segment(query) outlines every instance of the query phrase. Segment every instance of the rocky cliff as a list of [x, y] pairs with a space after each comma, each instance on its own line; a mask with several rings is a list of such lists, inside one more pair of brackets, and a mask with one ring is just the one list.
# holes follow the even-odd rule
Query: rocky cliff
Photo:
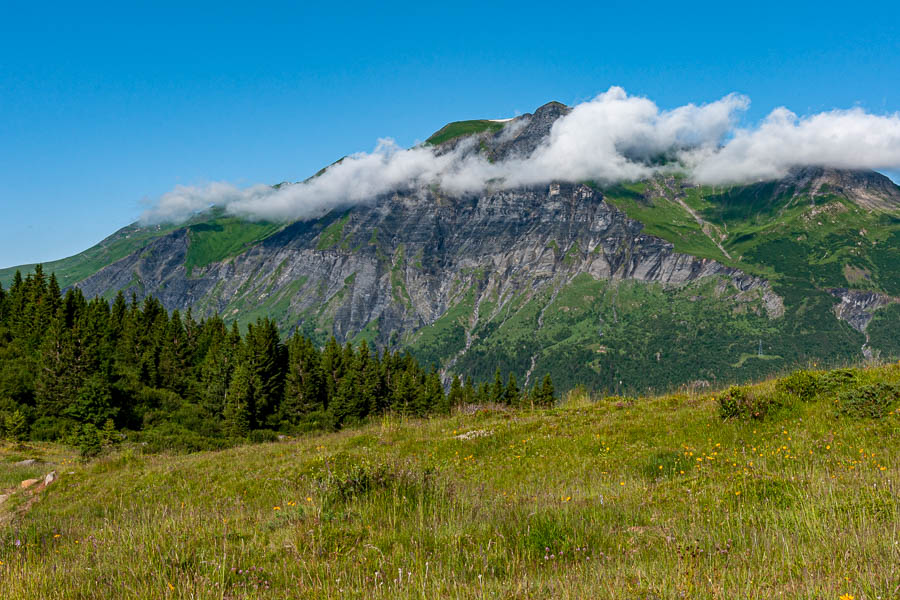
[[[382, 195], [348, 210], [336, 210], [318, 219], [283, 224], [243, 223], [214, 210], [179, 226], [125, 228], [68, 270], [78, 274], [104, 259], [87, 277], [70, 277], [86, 295], [111, 298], [115, 293], [157, 296], [169, 310], [191, 308], [196, 316], [219, 314], [242, 323], [271, 316], [285, 333], [297, 329], [321, 342], [333, 334], [339, 341], [367, 340], [382, 348], [404, 348], [445, 370], [487, 378], [499, 367], [531, 383], [536, 373], [550, 372], [563, 387], [580, 383], [612, 390], [658, 388], [697, 379], [748, 379], [799, 364], [826, 360], [845, 361], [894, 351], [885, 331], [900, 324], [900, 312], [883, 299], [900, 296], [900, 189], [880, 174], [805, 167], [778, 181], [722, 188], [697, 186], [675, 173], [604, 188], [591, 183], [563, 183], [453, 195], [435, 186]], [[435, 153], [481, 154], [492, 161], [529, 156], [570, 108], [555, 102], [500, 125], [486, 121], [455, 123], [441, 130]]]

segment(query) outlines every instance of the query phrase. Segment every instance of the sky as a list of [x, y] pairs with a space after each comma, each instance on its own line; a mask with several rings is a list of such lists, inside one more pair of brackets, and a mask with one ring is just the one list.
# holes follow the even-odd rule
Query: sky
[[408, 148], [450, 121], [473, 118], [504, 118], [526, 113], [553, 99], [571, 105], [586, 103], [618, 85], [632, 97], [649, 97], [662, 112], [691, 103], [713, 103], [733, 93], [750, 99], [738, 117], [750, 127], [781, 106], [800, 116], [856, 107], [877, 116], [900, 112], [900, 6], [887, 2], [760, 2], [751, 3], [395, 3], [388, 7], [350, 2], [307, 8], [304, 4], [190, 3], [44, 4], [4, 3], [0, 31], [0, 267], [56, 259], [79, 252], [140, 217], [153, 204], [177, 187], [226, 182], [238, 187], [301, 180], [347, 154], [373, 151], [383, 137]]

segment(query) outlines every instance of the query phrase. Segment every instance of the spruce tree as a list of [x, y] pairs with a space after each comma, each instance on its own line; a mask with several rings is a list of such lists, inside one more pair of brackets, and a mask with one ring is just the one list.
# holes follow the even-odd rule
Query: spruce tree
[[514, 373], [510, 371], [508, 378], [508, 382], [505, 391], [505, 403], [509, 406], [518, 406], [521, 399], [521, 393], [518, 387]]
[[254, 392], [254, 383], [247, 365], [240, 364], [235, 369], [225, 402], [224, 417], [225, 429], [231, 437], [244, 438], [248, 435], [251, 428], [251, 422], [252, 404]]
[[460, 380], [459, 375], [455, 375], [451, 381], [451, 384], [448, 396], [448, 403], [450, 407], [457, 407], [462, 406], [465, 402], [465, 392]]
[[554, 405], [556, 400], [554, 387], [549, 373], [547, 373], [544, 378], [540, 387], [536, 386], [532, 394], [534, 398], [535, 405], [541, 407], [549, 407]]
[[494, 382], [490, 394], [490, 401], [494, 403], [501, 404], [505, 403], [505, 397], [506, 391], [502, 379], [500, 368], [498, 366], [495, 371]]
[[281, 409], [281, 416], [282, 420], [292, 425], [298, 425], [307, 414], [326, 410], [325, 389], [320, 356], [312, 342], [299, 334], [295, 334], [288, 342], [288, 365], [285, 382], [285, 394]]
[[11, 441], [20, 441], [24, 439], [27, 431], [27, 420], [21, 411], [17, 409], [5, 416], [3, 426], [4, 433]]

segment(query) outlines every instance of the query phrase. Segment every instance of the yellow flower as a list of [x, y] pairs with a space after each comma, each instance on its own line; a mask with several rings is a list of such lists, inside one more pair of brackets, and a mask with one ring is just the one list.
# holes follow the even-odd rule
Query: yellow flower
[[623, 480], [621, 483], [620, 481], [620, 486], [624, 486], [625, 484], [625, 483]]
[[312, 498], [311, 497], [307, 497], [306, 500], [308, 502], [312, 502]]
[[844, 594], [839, 597], [839, 600], [855, 600], [855, 598], [853, 595], [849, 594]]
[[175, 589], [173, 585], [171, 583], [167, 583], [168, 586], [170, 590], [174, 590]]
[[279, 506], [275, 506], [274, 505], [273, 510], [281, 510], [281, 507]]

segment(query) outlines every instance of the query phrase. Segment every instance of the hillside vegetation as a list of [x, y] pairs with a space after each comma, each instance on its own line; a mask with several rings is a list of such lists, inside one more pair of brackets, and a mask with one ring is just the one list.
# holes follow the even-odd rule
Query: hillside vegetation
[[[594, 398], [574, 392], [558, 407], [545, 410], [491, 408], [425, 420], [385, 416], [359, 429], [191, 455], [141, 455], [141, 447], [128, 447], [91, 462], [78, 462], [60, 446], [33, 443], [5, 446], [2, 486], [55, 469], [61, 478], [40, 492], [16, 491], [0, 508], [0, 597], [5, 599], [62, 598], [681, 598], [895, 598], [900, 590], [900, 516], [897, 485], [900, 468], [899, 364], [874, 368], [798, 373], [780, 380], [703, 395], [677, 394], [650, 398]], [[33, 456], [47, 461], [37, 467], [13, 467], [9, 463]]]
[[470, 135], [487, 131], [492, 132], [496, 132], [502, 129], [506, 123], [488, 120], [467, 120], [453, 122], [448, 124], [433, 134], [426, 140], [426, 144], [433, 145], [438, 145], [463, 136]]

